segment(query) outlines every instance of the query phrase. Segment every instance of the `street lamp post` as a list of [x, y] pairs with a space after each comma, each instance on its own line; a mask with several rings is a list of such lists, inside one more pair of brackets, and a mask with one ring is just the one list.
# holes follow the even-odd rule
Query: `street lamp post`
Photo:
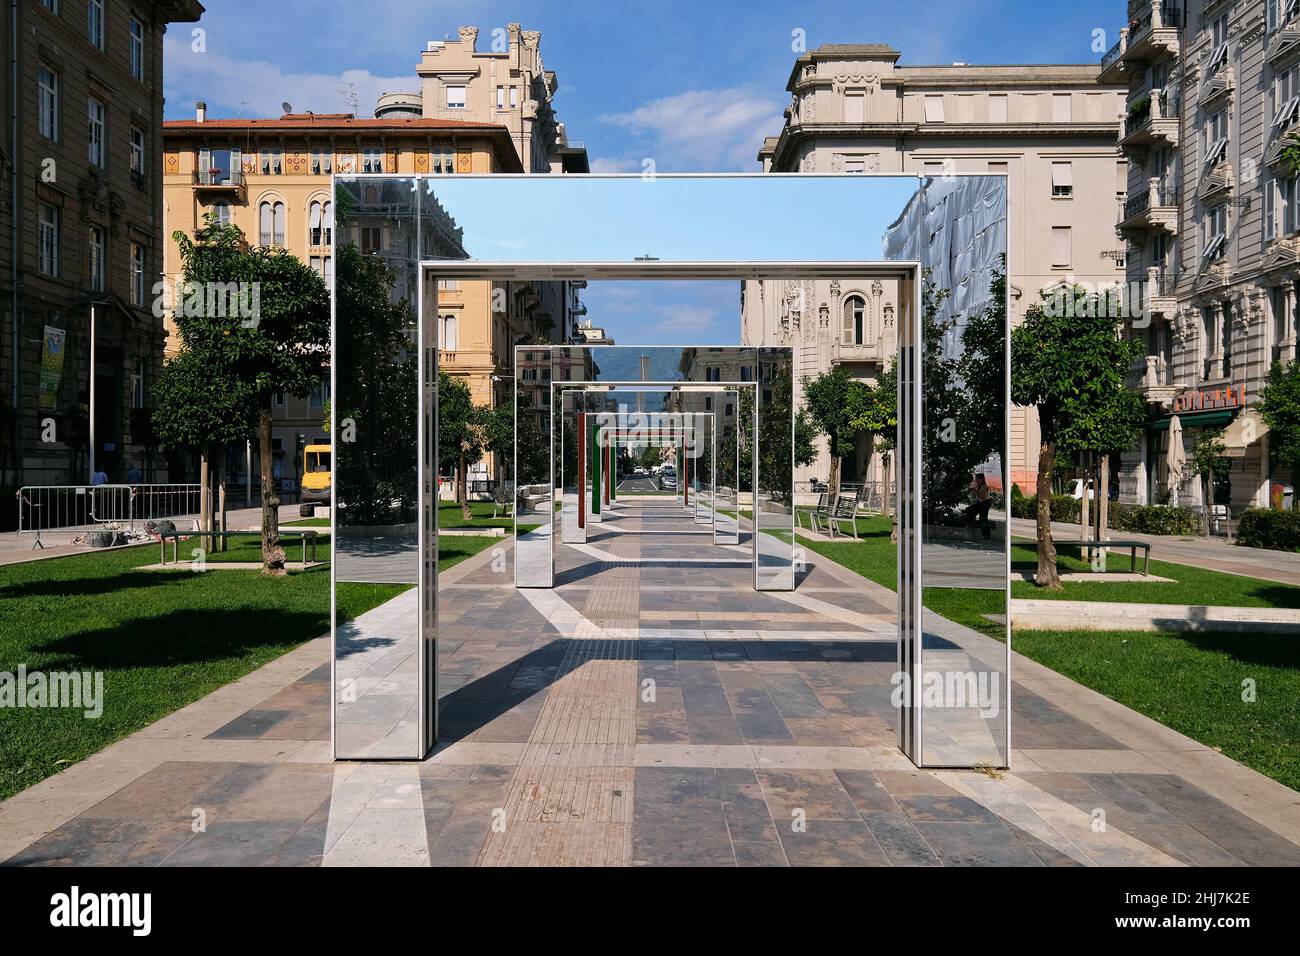
[[95, 476], [96, 452], [96, 391], [95, 386], [96, 364], [96, 303], [92, 302], [90, 306], [90, 323], [89, 328], [90, 342], [89, 355], [90, 353], [88, 384], [89, 390], [89, 421], [88, 434], [89, 438], [88, 461], [89, 472], [88, 483], [93, 485]]

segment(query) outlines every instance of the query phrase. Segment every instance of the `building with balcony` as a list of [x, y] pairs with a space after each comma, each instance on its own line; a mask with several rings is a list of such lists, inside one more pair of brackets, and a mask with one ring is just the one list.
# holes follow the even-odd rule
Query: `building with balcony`
[[98, 0], [94, 3], [31, 2], [13, 3], [0, 30], [0, 52], [5, 64], [0, 90], [5, 116], [0, 141], [0, 486], [82, 483], [89, 481], [91, 435], [94, 439], [94, 467], [111, 481], [165, 479], [156, 450], [149, 446], [149, 391], [162, 366], [165, 329], [153, 312], [152, 288], [163, 256], [162, 120], [163, 38], [169, 24], [198, 22], [205, 8], [192, 0]]
[[[250, 243], [286, 249], [333, 282], [334, 205], [330, 182], [332, 173], [376, 172], [447, 175], [523, 171], [506, 127], [482, 122], [411, 117], [358, 118], [350, 114], [293, 113], [266, 119], [216, 119], [199, 103], [193, 120], [164, 122], [163, 209], [168, 234], [178, 229], [193, 234], [208, 217], [238, 226]], [[440, 294], [441, 328], [450, 327], [451, 363], [460, 362], [481, 402], [492, 400], [491, 376], [496, 370], [492, 339], [491, 290], [482, 283], [468, 283]], [[303, 443], [323, 439], [323, 398], [278, 396], [273, 407], [274, 471], [288, 485], [300, 475], [295, 461]], [[364, 253], [404, 263], [406, 250], [395, 245], [407, 241], [385, 225], [393, 219], [377, 213], [372, 223], [359, 230], [359, 246]], [[163, 283], [171, 290], [180, 279], [181, 261], [175, 242], [165, 244]], [[174, 353], [181, 345], [168, 315], [167, 353]], [[247, 465], [246, 455], [232, 454], [231, 460]], [[398, 275], [398, 282], [413, 282], [412, 277]], [[467, 308], [479, 321], [464, 319]], [[503, 331], [498, 349], [507, 348]]]
[[[941, 177], [946, 173], [981, 173], [1007, 176], [1011, 219], [1007, 225], [1012, 323], [1040, 299], [1040, 291], [1070, 280], [1112, 286], [1124, 279], [1123, 253], [1114, 230], [1125, 185], [1126, 167], [1116, 148], [1116, 123], [1123, 109], [1123, 89], [1116, 81], [1101, 83], [1090, 65], [912, 65], [900, 63], [901, 53], [885, 44], [833, 44], [797, 57], [786, 88], [792, 97], [781, 133], [765, 140], [758, 157], [765, 172], [912, 173]], [[864, 382], [875, 382], [895, 350], [896, 291], [890, 283], [816, 281], [746, 282], [742, 310], [742, 341], [748, 344], [795, 344], [796, 383], [842, 363]], [[1036, 479], [1039, 437], [1036, 419], [1031, 410], [1013, 409], [1010, 476], [1028, 492]], [[882, 472], [864, 445], [842, 463], [844, 481], [874, 482]], [[806, 491], [808, 478], [827, 479], [829, 468], [824, 447], [817, 461], [797, 473], [797, 487]], [[1161, 131], [1168, 131], [1161, 105], [1155, 106]]]
[[1145, 427], [1134, 447], [1123, 454], [1118, 469], [1122, 501], [1205, 505], [1197, 481], [1170, 482], [1166, 466], [1171, 419], [1177, 414], [1187, 450], [1208, 429], [1223, 429], [1233, 469], [1215, 490], [1215, 504], [1237, 507], [1268, 504], [1271, 481], [1289, 485], [1293, 476], [1269, 464], [1267, 430], [1252, 410], [1273, 361], [1296, 358], [1296, 284], [1300, 277], [1300, 208], [1296, 176], [1283, 157], [1283, 148], [1300, 115], [1300, 5], [1292, 0], [1189, 0], [1185, 3], [1134, 0], [1127, 5], [1129, 24], [1101, 63], [1100, 79], [1129, 84], [1126, 115], [1120, 130], [1120, 145], [1129, 163], [1128, 189], [1118, 228], [1126, 243], [1129, 283], [1142, 306], [1129, 322], [1128, 334], [1144, 343], [1145, 355], [1135, 363], [1129, 381], [1148, 403]]
[[[345, 114], [294, 113], [276, 119], [214, 120], [200, 103], [195, 120], [165, 123], [168, 229], [197, 230], [206, 214], [237, 224], [252, 243], [286, 248], [332, 281], [333, 210], [330, 173], [404, 173], [439, 176], [502, 173], [557, 174], [588, 171], [585, 148], [569, 142], [550, 101], [559, 85], [554, 73], [542, 68], [539, 34], [512, 24], [501, 52], [476, 51], [477, 27], [461, 27], [459, 41], [430, 41], [417, 65], [422, 90], [381, 94], [372, 119]], [[493, 405], [510, 400], [515, 345], [564, 342], [571, 340], [581, 283], [566, 282], [453, 280], [438, 283], [440, 369], [466, 381], [475, 403]], [[275, 443], [288, 452], [300, 435], [319, 435], [320, 418], [306, 401], [289, 396], [276, 410]], [[404, 238], [389, 227], [392, 217], [379, 216], [358, 231], [361, 251], [405, 263]], [[490, 454], [472, 469], [471, 480], [480, 484], [500, 477], [503, 464]], [[169, 242], [165, 277], [173, 284], [180, 272], [179, 251]], [[399, 275], [399, 283], [415, 279]]]

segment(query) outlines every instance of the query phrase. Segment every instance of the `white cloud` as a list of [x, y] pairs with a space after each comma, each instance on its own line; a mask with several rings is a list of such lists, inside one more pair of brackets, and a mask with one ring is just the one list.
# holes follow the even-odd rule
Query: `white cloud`
[[608, 157], [597, 157], [590, 160], [590, 168], [592, 173], [610, 173], [641, 172], [642, 167], [639, 161], [631, 159]]
[[[646, 155], [654, 160], [659, 171], [704, 171], [726, 169], [753, 171], [757, 169], [756, 154], [764, 136], [777, 134], [782, 126], [782, 102], [741, 87], [688, 91], [648, 102], [628, 112], [603, 114], [599, 121], [627, 129], [643, 137], [647, 147]], [[626, 154], [621, 159], [607, 161], [630, 162], [633, 158]]]
[[352, 108], [339, 90], [351, 82], [357, 95], [357, 116], [371, 117], [379, 95], [385, 92], [420, 90], [419, 80], [413, 76], [383, 77], [366, 70], [346, 70], [339, 73], [287, 73], [271, 62], [242, 60], [212, 51], [197, 53], [192, 51], [188, 37], [169, 35], [165, 40], [167, 98], [170, 102], [169, 117], [191, 116], [193, 103], [199, 100], [206, 101], [212, 118], [233, 118], [240, 115], [257, 118], [279, 117], [283, 101], [290, 103], [295, 112], [348, 112]]

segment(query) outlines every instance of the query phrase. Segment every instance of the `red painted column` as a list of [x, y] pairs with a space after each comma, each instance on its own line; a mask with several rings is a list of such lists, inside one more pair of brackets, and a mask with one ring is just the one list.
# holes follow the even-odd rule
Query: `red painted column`
[[577, 431], [578, 513], [578, 528], [585, 528], [586, 518], [586, 448], [587, 442], [585, 413], [579, 412], [577, 416]]
[[685, 439], [684, 435], [681, 446], [682, 450], [682, 474], [684, 498], [684, 506], [689, 506], [690, 488], [690, 468]]

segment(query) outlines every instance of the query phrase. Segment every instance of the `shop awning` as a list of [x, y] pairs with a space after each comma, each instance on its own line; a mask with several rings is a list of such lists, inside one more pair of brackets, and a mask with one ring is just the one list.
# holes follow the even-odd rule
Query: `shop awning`
[[[1178, 416], [1183, 428], [1199, 428], [1220, 427], [1231, 423], [1237, 414], [1237, 410], [1213, 410], [1203, 412], [1185, 413]], [[1154, 431], [1168, 430], [1170, 423], [1170, 418], [1162, 418], [1149, 423], [1148, 429]]]
[[1268, 432], [1268, 427], [1254, 407], [1244, 410], [1224, 431], [1223, 438], [1226, 457], [1237, 458], [1244, 458], [1248, 447], [1256, 442]]

